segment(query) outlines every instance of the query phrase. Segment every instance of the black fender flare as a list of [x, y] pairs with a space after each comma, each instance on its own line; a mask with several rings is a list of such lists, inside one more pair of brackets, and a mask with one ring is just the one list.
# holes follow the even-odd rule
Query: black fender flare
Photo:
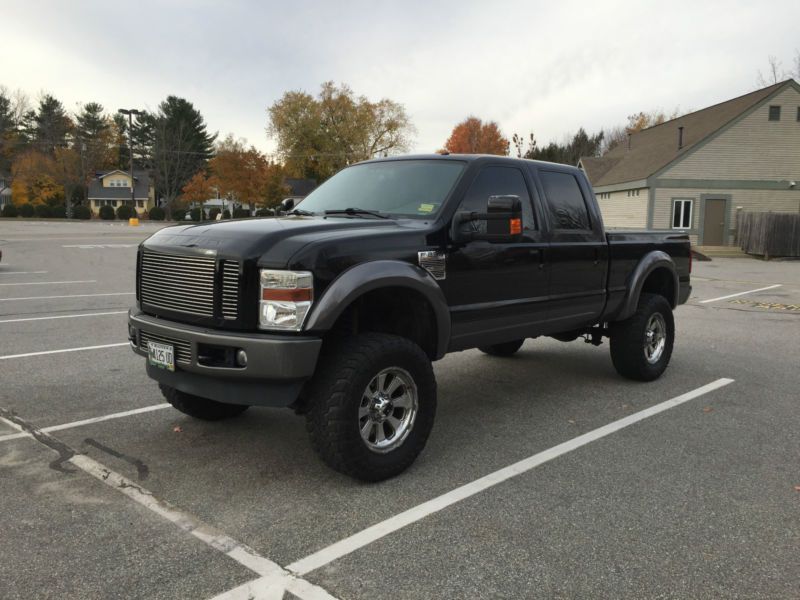
[[674, 261], [666, 252], [659, 250], [654, 250], [645, 255], [638, 263], [629, 277], [626, 294], [621, 308], [613, 320], [624, 320], [631, 316], [636, 310], [644, 283], [649, 275], [658, 268], [665, 268], [672, 274], [674, 291], [673, 298], [667, 298], [673, 308], [677, 306], [680, 287], [677, 271]]
[[435, 359], [441, 358], [446, 352], [449, 343], [451, 327], [450, 314], [446, 300], [440, 287], [428, 272], [417, 266], [405, 262], [393, 260], [376, 260], [354, 266], [339, 275], [327, 288], [313, 306], [304, 330], [322, 332], [330, 330], [344, 310], [359, 297], [372, 290], [389, 287], [405, 287], [420, 293], [431, 305], [437, 325]]

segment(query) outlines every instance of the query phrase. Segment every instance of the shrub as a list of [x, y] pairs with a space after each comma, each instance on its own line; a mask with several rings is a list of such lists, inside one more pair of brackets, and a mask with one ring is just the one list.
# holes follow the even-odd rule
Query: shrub
[[18, 212], [16, 206], [10, 203], [3, 206], [2, 213], [2, 217], [14, 218], [18, 216]]
[[221, 210], [217, 207], [212, 207], [209, 211], [209, 219], [211, 220], [215, 220], [218, 214], [219, 215]]
[[89, 207], [82, 205], [77, 205], [72, 208], [72, 218], [75, 219], [87, 220], [91, 218], [91, 211]]
[[172, 210], [172, 219], [176, 221], [183, 221], [185, 218], [187, 212], [186, 209], [178, 208]]
[[53, 218], [66, 219], [66, 206], [60, 205], [58, 206], [50, 207], [50, 217]]
[[137, 213], [135, 209], [131, 206], [127, 204], [122, 204], [117, 208], [116, 213], [117, 218], [121, 220], [126, 220], [137, 217]]
[[250, 217], [250, 213], [248, 210], [240, 208], [235, 208], [233, 211], [233, 218], [246, 218]]
[[195, 208], [190, 210], [191, 221], [200, 221], [202, 213], [200, 208]]
[[165, 220], [165, 212], [162, 208], [158, 207], [154, 207], [149, 210], [148, 216], [150, 220], [161, 221]]
[[259, 217], [264, 217], [273, 216], [273, 212], [266, 208], [261, 208], [256, 211], [256, 216]]
[[47, 218], [51, 217], [52, 212], [51, 211], [51, 207], [45, 204], [41, 204], [34, 206], [34, 215], [38, 218]]
[[222, 218], [225, 219], [229, 219], [231, 218], [231, 214], [229, 210], [227, 209], [226, 208], [223, 212], [223, 214]]
[[30, 203], [24, 203], [19, 208], [19, 215], [25, 218], [29, 218], [34, 216], [34, 208]]
[[106, 205], [102, 205], [99, 210], [99, 215], [101, 219], [106, 220], [113, 220], [115, 217], [115, 212], [112, 206]]

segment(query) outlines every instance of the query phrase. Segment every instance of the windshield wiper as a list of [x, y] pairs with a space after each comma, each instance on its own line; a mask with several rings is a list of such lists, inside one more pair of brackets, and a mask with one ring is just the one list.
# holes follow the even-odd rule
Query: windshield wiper
[[303, 216], [313, 216], [314, 214], [313, 212], [297, 208], [287, 212], [286, 214], [290, 215]]
[[383, 219], [389, 219], [390, 217], [375, 211], [351, 207], [343, 209], [324, 210], [324, 215], [331, 215], [344, 214], [352, 216], [363, 215], [369, 215]]

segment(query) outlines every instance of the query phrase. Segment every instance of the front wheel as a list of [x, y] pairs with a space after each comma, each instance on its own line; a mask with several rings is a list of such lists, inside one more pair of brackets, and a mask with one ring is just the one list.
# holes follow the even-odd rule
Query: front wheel
[[671, 306], [663, 296], [652, 294], [642, 294], [635, 313], [624, 321], [612, 324], [610, 346], [612, 362], [618, 373], [627, 378], [642, 381], [656, 380], [666, 369], [671, 357], [675, 335], [674, 320]]
[[380, 481], [397, 475], [411, 465], [424, 447], [433, 424], [436, 407], [436, 383], [429, 358], [416, 344], [402, 337], [379, 333], [365, 333], [347, 339], [331, 348], [320, 357], [320, 367], [312, 383], [307, 414], [307, 428], [314, 448], [324, 461], [335, 470], [365, 481]]

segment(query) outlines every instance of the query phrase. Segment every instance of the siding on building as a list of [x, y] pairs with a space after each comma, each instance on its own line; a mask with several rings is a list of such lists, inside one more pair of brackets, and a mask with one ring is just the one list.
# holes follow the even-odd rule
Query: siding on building
[[[800, 178], [800, 123], [797, 119], [797, 111], [800, 104], [800, 93], [793, 88], [789, 87], [720, 134], [659, 175], [659, 178], [763, 180], [781, 181]], [[768, 115], [771, 104], [781, 106], [781, 117], [779, 121], [768, 121]]]
[[629, 197], [626, 190], [622, 191], [609, 192], [610, 198], [601, 198], [601, 193], [596, 193], [603, 220], [606, 228], [635, 228], [639, 229], [647, 227], [648, 197], [648, 192], [646, 188], [639, 191], [639, 196]]
[[716, 195], [731, 199], [728, 203], [728, 243], [733, 244], [736, 225], [736, 211], [739, 206], [743, 211], [766, 212], [788, 212], [797, 213], [800, 209], [800, 190], [770, 190], [689, 188], [657, 188], [654, 194], [653, 229], [672, 229], [672, 221], [673, 199], [692, 199], [692, 227], [689, 233], [693, 235], [693, 243], [695, 243], [701, 227], [701, 197], [712, 198]]

